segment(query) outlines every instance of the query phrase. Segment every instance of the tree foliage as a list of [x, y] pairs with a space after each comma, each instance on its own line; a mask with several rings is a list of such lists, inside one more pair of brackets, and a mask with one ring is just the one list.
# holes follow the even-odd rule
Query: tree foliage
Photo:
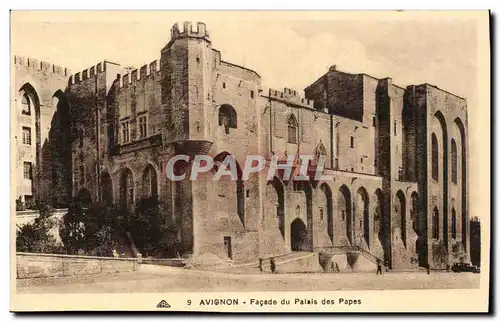
[[16, 251], [21, 252], [52, 253], [59, 253], [62, 251], [62, 247], [57, 242], [51, 230], [55, 228], [57, 224], [57, 219], [53, 218], [53, 212], [50, 206], [42, 203], [39, 208], [39, 216], [32, 222], [17, 227], [16, 242]]
[[119, 247], [123, 247], [132, 250], [133, 246], [145, 257], [160, 257], [173, 256], [169, 253], [175, 253], [174, 247], [176, 231], [166, 225], [165, 217], [161, 210], [161, 203], [157, 198], [149, 197], [137, 201], [135, 209], [100, 203], [86, 205], [76, 202], [69, 207], [68, 212], [64, 217], [63, 224], [60, 234], [66, 250], [70, 254], [77, 253], [98, 256], [115, 256]]

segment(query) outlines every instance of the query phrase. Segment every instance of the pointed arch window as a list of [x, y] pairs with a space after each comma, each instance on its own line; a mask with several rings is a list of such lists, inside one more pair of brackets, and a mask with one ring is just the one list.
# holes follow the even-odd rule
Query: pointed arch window
[[439, 180], [439, 173], [438, 175], [439, 169], [439, 154], [438, 143], [436, 135], [432, 132], [432, 140], [431, 138], [432, 144], [432, 161], [431, 159], [432, 165], [432, 178], [437, 181]]
[[296, 144], [297, 142], [297, 130], [298, 126], [296, 118], [292, 115], [288, 118], [287, 122], [288, 130], [288, 143], [292, 143]]
[[439, 239], [439, 213], [437, 209], [438, 208], [434, 208], [432, 216], [432, 224], [433, 222], [432, 230], [433, 234], [432, 234], [434, 239]]
[[454, 208], [452, 210], [452, 229], [451, 234], [452, 239], [456, 239], [457, 237], [457, 223], [456, 212]]
[[456, 143], [454, 139], [452, 139], [451, 142], [451, 152], [452, 172], [452, 182], [456, 184], [457, 182], [457, 147]]
[[315, 157], [317, 162], [320, 158], [321, 157], [325, 158], [326, 154], [326, 149], [323, 144], [320, 143], [316, 150], [316, 154]]

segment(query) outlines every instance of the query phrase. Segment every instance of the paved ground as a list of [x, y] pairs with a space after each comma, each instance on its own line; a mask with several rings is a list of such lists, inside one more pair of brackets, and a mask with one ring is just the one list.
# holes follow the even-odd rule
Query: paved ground
[[162, 267], [156, 272], [139, 272], [76, 278], [38, 279], [30, 283], [23, 280], [17, 280], [17, 290], [21, 293], [138, 293], [170, 292], [249, 291], [320, 291], [353, 290], [449, 289], [472, 288], [479, 288], [479, 274], [434, 272], [429, 275], [421, 272], [389, 272], [377, 277], [374, 273], [344, 273], [338, 274], [326, 273], [304, 274], [254, 274], [246, 275], [223, 272], [201, 271], [178, 268]]

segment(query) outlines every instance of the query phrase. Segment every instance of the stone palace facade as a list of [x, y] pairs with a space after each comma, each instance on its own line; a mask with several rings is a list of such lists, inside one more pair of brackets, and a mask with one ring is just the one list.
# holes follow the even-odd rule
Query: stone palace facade
[[[160, 58], [133, 71], [107, 60], [78, 73], [44, 62], [17, 56], [13, 60], [12, 104], [15, 139], [17, 196], [27, 203], [43, 200], [63, 208], [73, 197], [131, 205], [142, 196], [158, 196], [164, 203], [163, 210], [169, 224], [176, 226], [178, 240], [194, 257], [209, 254], [240, 263], [296, 251], [349, 250], [356, 247], [388, 263], [393, 270], [415, 268], [419, 265], [441, 268], [457, 260], [469, 261], [468, 141], [467, 106], [465, 99], [428, 84], [399, 87], [389, 78], [378, 79], [365, 74], [348, 73], [333, 66], [304, 90], [304, 95], [292, 89], [262, 89], [260, 76], [256, 71], [224, 61], [212, 44], [205, 23], [185, 24], [171, 28], [171, 39], [161, 51]], [[284, 180], [279, 174], [269, 182], [264, 175], [252, 174], [248, 180], [205, 180], [172, 182], [165, 178], [164, 163], [177, 154], [208, 154], [221, 161], [228, 154], [234, 156], [241, 168], [248, 154], [283, 157], [301, 154], [323, 155], [326, 159], [325, 173], [334, 178], [325, 182]]]

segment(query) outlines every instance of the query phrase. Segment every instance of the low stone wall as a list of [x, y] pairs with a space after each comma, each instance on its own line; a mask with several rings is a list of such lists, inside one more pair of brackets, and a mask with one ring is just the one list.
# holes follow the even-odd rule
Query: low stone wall
[[95, 275], [105, 273], [113, 273], [138, 271], [139, 268], [138, 259], [134, 258], [123, 258], [101, 257], [66, 255], [48, 254], [16, 253], [16, 275], [18, 279], [26, 279], [69, 276], [90, 275]]
[[143, 264], [157, 265], [164, 266], [179, 267], [183, 267], [187, 264], [185, 259], [178, 258], [168, 259], [157, 259], [143, 258], [141, 262]]

